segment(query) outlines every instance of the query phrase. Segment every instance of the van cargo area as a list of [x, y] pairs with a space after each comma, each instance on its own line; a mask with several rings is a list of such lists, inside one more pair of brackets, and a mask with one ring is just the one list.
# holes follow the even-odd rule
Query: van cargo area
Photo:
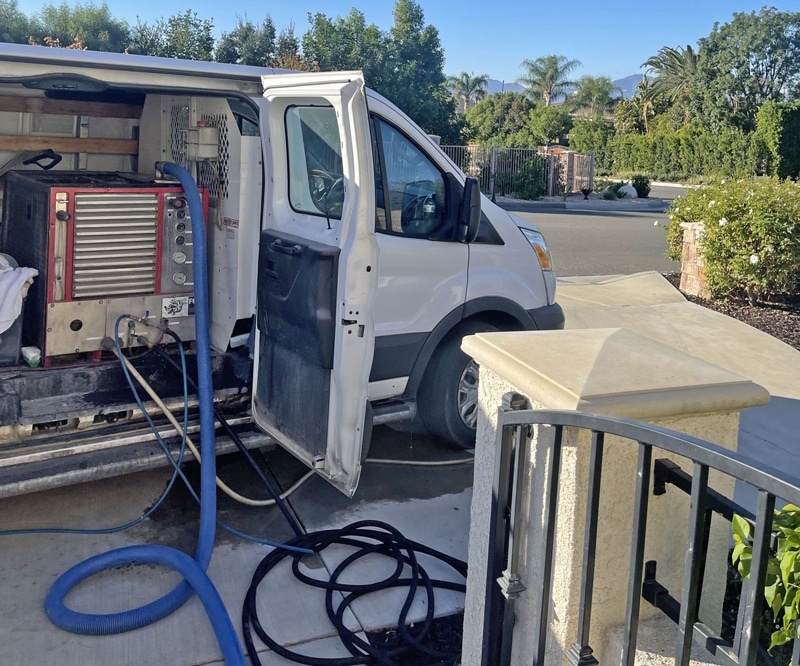
[[[0, 44], [0, 254], [0, 300], [12, 309], [0, 313], [0, 390], [0, 496], [28, 492], [167, 463], [147, 421], [151, 413], [171, 448], [181, 442], [172, 420], [164, 421], [156, 397], [177, 415], [185, 411], [180, 349], [184, 349], [191, 378], [196, 361], [195, 299], [197, 279], [206, 279], [214, 402], [250, 448], [281, 445], [348, 496], [355, 492], [373, 425], [401, 420], [464, 449], [475, 445], [478, 366], [459, 349], [463, 336], [486, 331], [562, 328], [565, 320], [556, 299], [556, 280], [545, 239], [533, 224], [505, 212], [479, 193], [477, 180], [459, 169], [427, 134], [391, 102], [366, 88], [360, 72], [301, 73], [224, 64]], [[200, 224], [207, 238], [207, 266], [195, 266], [195, 238]], [[131, 390], [130, 368], [147, 381], [140, 407]], [[217, 452], [230, 450], [230, 435], [220, 430]], [[195, 203], [174, 169], [189, 173]], [[191, 410], [198, 399], [189, 385]]]

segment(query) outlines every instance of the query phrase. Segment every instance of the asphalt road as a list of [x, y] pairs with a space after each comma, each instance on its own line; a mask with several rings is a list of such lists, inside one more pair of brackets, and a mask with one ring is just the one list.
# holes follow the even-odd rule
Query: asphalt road
[[536, 224], [544, 234], [550, 248], [557, 275], [562, 276], [628, 274], [645, 271], [673, 272], [679, 270], [679, 264], [668, 260], [665, 256], [667, 246], [664, 226], [654, 226], [654, 222], [664, 225], [669, 221], [666, 215], [657, 211], [615, 211], [597, 210], [591, 211], [542, 208], [532, 212], [512, 211], [517, 215]]
[[[679, 270], [679, 263], [666, 260], [665, 253], [667, 248], [664, 225], [669, 221], [666, 215], [656, 210], [642, 210], [633, 208], [626, 210], [578, 210], [540, 205], [532, 208], [526, 205], [516, 209], [506, 206], [508, 210], [536, 224], [544, 234], [550, 247], [557, 275], [562, 276], [630, 274], [643, 271], [673, 272]], [[673, 198], [684, 194], [686, 190], [672, 186], [652, 185], [650, 195], [652, 201], [661, 200], [665, 208]], [[654, 226], [656, 220], [661, 226]]]

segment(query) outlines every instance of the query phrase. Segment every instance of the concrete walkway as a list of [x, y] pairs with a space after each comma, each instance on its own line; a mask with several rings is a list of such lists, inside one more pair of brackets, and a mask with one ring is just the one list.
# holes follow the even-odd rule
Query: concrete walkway
[[[751, 408], [741, 414], [738, 451], [758, 463], [782, 470], [800, 481], [800, 352], [780, 341], [744, 323], [688, 301], [659, 273], [641, 273], [628, 276], [566, 278], [559, 280], [557, 299], [565, 309], [567, 328], [593, 328], [616, 327], [629, 329], [754, 381], [768, 390], [772, 397], [767, 405]], [[740, 483], [736, 491], [736, 501], [749, 506], [754, 506], [755, 490]]]

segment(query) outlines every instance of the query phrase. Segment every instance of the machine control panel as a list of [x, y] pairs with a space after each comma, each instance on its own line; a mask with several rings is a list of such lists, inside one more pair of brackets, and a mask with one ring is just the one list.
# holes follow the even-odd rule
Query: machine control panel
[[188, 204], [186, 198], [179, 194], [169, 193], [164, 198], [162, 222], [162, 259], [160, 293], [170, 293], [191, 292], [194, 286], [193, 249], [191, 219]]

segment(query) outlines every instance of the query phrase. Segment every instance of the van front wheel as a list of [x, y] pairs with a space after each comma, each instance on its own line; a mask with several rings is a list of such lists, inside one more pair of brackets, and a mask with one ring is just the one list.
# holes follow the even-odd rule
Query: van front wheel
[[471, 322], [458, 327], [441, 345], [428, 368], [419, 396], [418, 409], [425, 425], [430, 433], [465, 449], [472, 449], [475, 445], [476, 430], [478, 411], [478, 365], [460, 349], [463, 337], [477, 333], [499, 330], [492, 325], [480, 322]]

